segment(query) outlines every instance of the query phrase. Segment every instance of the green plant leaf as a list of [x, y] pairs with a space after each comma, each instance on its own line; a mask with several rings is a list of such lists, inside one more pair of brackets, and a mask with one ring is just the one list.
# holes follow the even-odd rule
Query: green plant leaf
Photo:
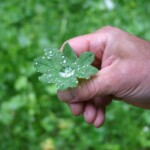
[[77, 56], [76, 55], [72, 49], [69, 44], [66, 44], [63, 51], [63, 54], [66, 59], [71, 62], [75, 62], [77, 60]]
[[96, 74], [98, 71], [98, 69], [92, 66], [91, 65], [91, 64], [94, 60], [94, 54], [91, 52], [85, 52], [81, 54], [79, 58], [77, 56], [68, 43], [67, 43], [64, 48], [63, 52], [59, 51], [61, 50], [50, 48], [52, 49], [45, 49], [44, 52], [44, 56], [39, 57], [35, 59], [34, 64], [35, 67], [38, 72], [42, 73], [42, 75], [38, 79], [46, 83], [52, 83], [56, 84], [57, 88], [60, 90], [64, 90], [68, 88], [70, 88], [77, 87], [79, 82], [77, 81], [80, 79], [90, 79], [91, 76]]

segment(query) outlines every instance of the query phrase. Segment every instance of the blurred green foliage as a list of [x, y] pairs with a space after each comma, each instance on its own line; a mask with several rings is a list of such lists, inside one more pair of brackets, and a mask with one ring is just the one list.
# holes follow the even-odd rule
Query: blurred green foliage
[[42, 52], [43, 48], [50, 47], [60, 47], [65, 40], [75, 36], [92, 32], [105, 25], [113, 25], [125, 30], [146, 40], [150, 40], [150, 8], [150, 0], [113, 0], [115, 1], [107, 0], [48, 0], [1, 0], [0, 3], [0, 73], [1, 80], [0, 85], [0, 150], [60, 150], [96, 150], [100, 149], [109, 150], [146, 150], [150, 149], [150, 122], [149, 111], [137, 108], [118, 102], [113, 102], [108, 108], [107, 119], [103, 127], [96, 129], [92, 126], [86, 124], [82, 117], [73, 117], [66, 105], [59, 102], [56, 96], [56, 88], [52, 85], [45, 85], [38, 81], [38, 75], [35, 71], [32, 63], [35, 57], [39, 56]]

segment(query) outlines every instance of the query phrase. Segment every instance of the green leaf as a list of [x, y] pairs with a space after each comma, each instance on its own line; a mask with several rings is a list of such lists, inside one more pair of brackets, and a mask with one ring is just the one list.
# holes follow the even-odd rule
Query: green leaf
[[60, 90], [64, 90], [68, 88], [70, 88], [77, 87], [79, 82], [78, 83], [78, 79], [90, 79], [91, 76], [96, 74], [98, 71], [98, 69], [90, 65], [94, 60], [94, 54], [91, 52], [86, 52], [80, 55], [80, 57], [78, 58], [75, 53], [69, 45], [70, 44], [66, 44], [62, 53], [59, 49], [45, 49], [44, 52], [44, 56], [39, 57], [35, 59], [34, 64], [35, 67], [38, 72], [42, 73], [42, 75], [38, 79], [46, 83], [52, 83], [56, 84], [57, 88]]
[[70, 46], [69, 44], [66, 44], [63, 51], [63, 54], [67, 60], [71, 62], [75, 62], [77, 59], [77, 57], [73, 50]]
[[82, 67], [81, 66], [81, 70], [80, 68], [76, 73], [76, 76], [77, 78], [88, 79], [92, 76], [90, 75], [93, 75], [97, 73], [97, 68], [93, 67], [89, 65], [88, 66]]
[[77, 62], [79, 64], [83, 65], [87, 65], [91, 64], [94, 60], [94, 56], [92, 52], [85, 52], [81, 54]]

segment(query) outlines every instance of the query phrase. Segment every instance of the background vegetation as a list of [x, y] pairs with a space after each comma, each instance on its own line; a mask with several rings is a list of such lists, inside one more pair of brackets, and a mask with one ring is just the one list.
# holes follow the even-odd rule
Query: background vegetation
[[106, 150], [146, 150], [150, 149], [150, 112], [148, 111], [124, 104], [120, 102], [113, 102], [108, 108], [107, 119], [103, 127], [96, 129], [92, 126], [86, 124], [82, 117], [73, 117], [65, 104], [60, 103], [56, 96], [56, 90], [54, 86], [50, 85], [45, 85], [38, 81], [38, 76], [33, 67], [33, 59], [41, 54], [43, 49], [47, 47], [60, 47], [65, 40], [75, 36], [92, 32], [105, 25], [113, 25], [125, 30], [146, 40], [150, 40], [150, 1], [148, 0], [100, 0], [6, 0], [4, 1], [0, 0], [0, 7], [0, 89], [0, 150], [75, 150], [97, 150], [101, 149]]

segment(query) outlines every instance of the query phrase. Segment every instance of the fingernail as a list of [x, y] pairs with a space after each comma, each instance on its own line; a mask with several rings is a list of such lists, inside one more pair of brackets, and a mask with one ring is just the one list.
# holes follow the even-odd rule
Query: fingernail
[[69, 90], [65, 90], [67, 91], [59, 91], [58, 94], [58, 98], [63, 101], [67, 101], [72, 100], [76, 97], [72, 94], [74, 93]]

